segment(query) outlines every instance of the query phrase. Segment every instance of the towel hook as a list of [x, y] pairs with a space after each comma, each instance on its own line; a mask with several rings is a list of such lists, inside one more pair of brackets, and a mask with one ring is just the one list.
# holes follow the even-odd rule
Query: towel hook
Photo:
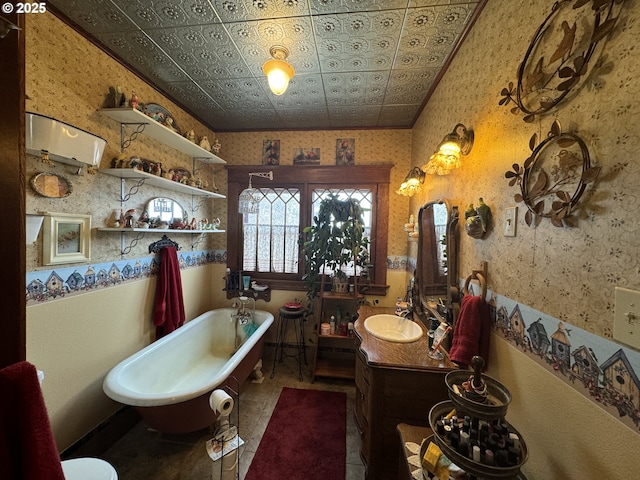
[[473, 269], [471, 275], [468, 276], [466, 280], [463, 289], [463, 293], [468, 296], [469, 294], [468, 286], [472, 280], [477, 280], [480, 285], [481, 291], [481, 297], [486, 300], [487, 286], [487, 274], [488, 266], [486, 261], [482, 261], [480, 269], [477, 270]]
[[161, 239], [149, 245], [149, 253], [158, 253], [162, 249], [166, 247], [174, 247], [178, 250], [180, 250], [179, 244], [176, 242], [168, 238], [166, 234], [163, 234]]

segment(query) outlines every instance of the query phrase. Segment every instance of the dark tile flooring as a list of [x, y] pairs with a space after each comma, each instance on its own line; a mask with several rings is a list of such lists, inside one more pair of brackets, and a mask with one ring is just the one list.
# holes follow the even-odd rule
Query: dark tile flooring
[[[240, 395], [235, 408], [239, 408], [239, 419], [235, 409], [230, 418], [234, 424], [239, 420], [239, 435], [246, 442], [239, 450], [239, 478], [244, 479], [283, 387], [341, 391], [347, 393], [347, 437], [346, 480], [359, 480], [364, 478], [364, 467], [359, 457], [360, 439], [353, 417], [355, 391], [354, 382], [328, 379], [318, 379], [312, 384], [308, 367], [303, 367], [303, 381], [299, 381], [297, 360], [290, 357], [277, 364], [274, 378], [270, 379], [273, 357], [268, 356], [271, 349], [265, 349], [263, 372], [264, 378], [263, 383], [253, 383], [249, 378], [240, 389]], [[206, 452], [206, 441], [213, 436], [209, 429], [189, 434], [179, 435], [167, 435], [151, 430], [141, 421], [101, 456], [116, 468], [120, 480], [207, 480], [219, 477], [219, 473], [214, 477], [213, 472], [214, 464]], [[290, 473], [283, 472], [283, 478], [295, 479]], [[214, 465], [219, 469], [219, 462]]]

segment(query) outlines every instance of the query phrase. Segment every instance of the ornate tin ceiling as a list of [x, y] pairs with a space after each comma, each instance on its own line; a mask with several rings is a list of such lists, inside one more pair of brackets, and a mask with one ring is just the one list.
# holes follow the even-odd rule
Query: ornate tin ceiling
[[[109, 0], [48, 0], [51, 6], [133, 70], [138, 72], [200, 120], [216, 131], [295, 129], [412, 127], [434, 82], [486, 0]], [[289, 88], [282, 96], [272, 95], [262, 70], [262, 64], [270, 58], [269, 47], [281, 44], [290, 50], [288, 61], [296, 71]]]

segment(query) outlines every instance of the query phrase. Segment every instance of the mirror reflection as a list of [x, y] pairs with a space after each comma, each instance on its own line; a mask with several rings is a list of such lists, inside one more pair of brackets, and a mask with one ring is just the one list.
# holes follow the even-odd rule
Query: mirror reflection
[[[419, 229], [417, 259], [415, 278], [414, 304], [418, 313], [424, 322], [436, 310], [443, 319], [452, 325], [459, 301], [457, 290], [457, 232], [458, 212], [457, 207], [451, 207], [446, 199], [427, 203], [420, 209], [418, 217], [418, 225]], [[440, 302], [440, 308], [436, 307]]]
[[162, 197], [151, 198], [146, 205], [145, 209], [148, 215], [150, 222], [158, 224], [163, 223], [170, 225], [175, 221], [183, 222], [186, 210], [176, 201], [170, 198]]

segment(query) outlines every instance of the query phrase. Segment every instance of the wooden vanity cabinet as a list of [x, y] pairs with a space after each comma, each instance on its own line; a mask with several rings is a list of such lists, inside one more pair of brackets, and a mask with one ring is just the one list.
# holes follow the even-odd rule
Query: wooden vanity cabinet
[[428, 427], [428, 413], [433, 405], [448, 398], [444, 376], [455, 367], [447, 360], [435, 361], [428, 357], [428, 339], [425, 334], [419, 341], [409, 344], [393, 343], [380, 340], [368, 334], [363, 325], [365, 317], [375, 313], [391, 313], [378, 308], [371, 312], [361, 310], [359, 318], [355, 325], [357, 349], [355, 372], [356, 397], [355, 404], [355, 419], [361, 435], [361, 456], [366, 468], [366, 480], [396, 480], [398, 476], [398, 465], [402, 454], [398, 440], [397, 425], [403, 423]]

